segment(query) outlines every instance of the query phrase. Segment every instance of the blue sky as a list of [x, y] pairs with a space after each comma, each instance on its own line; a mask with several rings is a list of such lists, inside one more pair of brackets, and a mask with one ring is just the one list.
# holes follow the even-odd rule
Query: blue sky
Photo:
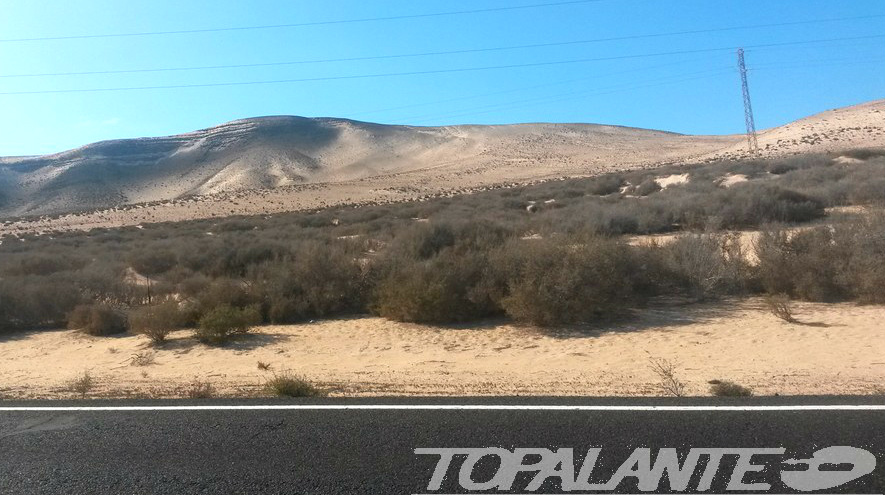
[[[246, 117], [283, 114], [342, 117], [394, 124], [439, 125], [462, 123], [571, 122], [605, 123], [702, 134], [742, 133], [743, 111], [734, 50], [702, 51], [708, 49], [885, 35], [885, 3], [881, 0], [606, 0], [464, 14], [280, 28], [146, 36], [8, 42], [12, 39], [255, 26], [374, 18], [554, 3], [558, 0], [327, 0], [216, 0], [212, 2], [177, 0], [30, 0], [0, 4], [0, 76], [54, 73], [269, 63], [367, 57], [582, 41], [684, 31], [872, 16], [862, 19], [494, 51], [396, 58], [202, 70], [28, 77], [0, 77], [0, 93], [200, 84], [318, 78], [327, 80], [267, 84], [103, 92], [0, 94], [0, 156], [50, 153], [105, 139], [176, 134]], [[751, 90], [758, 128], [776, 126], [819, 111], [885, 97], [885, 37], [747, 48]], [[424, 74], [328, 80], [338, 77], [507, 66], [519, 67]], [[600, 58], [608, 59], [546, 65], [528, 65]]]

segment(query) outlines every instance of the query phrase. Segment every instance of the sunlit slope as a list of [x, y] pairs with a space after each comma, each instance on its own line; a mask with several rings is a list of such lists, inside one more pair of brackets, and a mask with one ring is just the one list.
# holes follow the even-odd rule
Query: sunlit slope
[[[49, 156], [0, 158], [0, 216], [34, 215], [105, 209], [131, 204], [259, 190], [279, 189], [301, 184], [348, 184], [349, 189], [359, 188], [360, 181], [373, 188], [388, 182], [400, 188], [418, 184], [423, 189], [453, 189], [566, 176], [579, 176], [620, 168], [698, 160], [715, 156], [742, 156], [746, 145], [740, 136], [689, 136], [653, 130], [590, 124], [526, 124], [491, 126], [464, 125], [441, 127], [392, 126], [340, 119], [281, 116], [240, 120], [177, 136], [106, 141]], [[768, 154], [829, 150], [885, 145], [885, 100], [831, 111], [760, 133], [760, 144]]]

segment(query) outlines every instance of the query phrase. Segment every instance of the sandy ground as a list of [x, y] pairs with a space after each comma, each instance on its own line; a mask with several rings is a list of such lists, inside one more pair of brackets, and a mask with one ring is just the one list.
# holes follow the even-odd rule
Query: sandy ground
[[[187, 331], [177, 332], [172, 341], [154, 351], [143, 336], [91, 337], [65, 330], [15, 335], [0, 341], [0, 394], [7, 398], [63, 398], [75, 396], [67, 384], [87, 370], [97, 384], [88, 397], [181, 397], [195, 379], [211, 383], [219, 395], [257, 395], [268, 377], [286, 371], [300, 374], [338, 396], [410, 395], [576, 395], [609, 396], [661, 395], [658, 378], [649, 368], [650, 357], [671, 361], [690, 395], [709, 395], [709, 379], [728, 379], [753, 388], [757, 395], [885, 393], [885, 340], [881, 323], [885, 318], [885, 306], [796, 304], [796, 315], [803, 324], [786, 324], [766, 312], [759, 300], [646, 309], [635, 321], [606, 328], [570, 329], [548, 332], [497, 322], [466, 328], [445, 328], [396, 323], [377, 318], [332, 320], [300, 325], [264, 327], [226, 347], [215, 348], [196, 343]], [[140, 367], [129, 364], [132, 356], [140, 352], [154, 353], [154, 363]], [[258, 361], [272, 365], [269, 371], [258, 370]]]

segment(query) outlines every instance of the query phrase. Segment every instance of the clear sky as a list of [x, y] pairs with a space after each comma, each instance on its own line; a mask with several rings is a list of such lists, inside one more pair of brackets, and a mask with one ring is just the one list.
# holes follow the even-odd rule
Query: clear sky
[[[827, 109], [885, 97], [885, 36], [885, 16], [885, 0], [603, 0], [563, 3], [568, 0], [112, 0], [0, 0], [0, 150], [0, 156], [50, 153], [105, 139], [176, 134], [246, 117], [281, 114], [342, 117], [393, 124], [436, 125], [463, 123], [571, 122], [605, 123], [702, 134], [742, 133], [743, 111], [734, 47], [745, 45], [757, 128], [774, 126]], [[323, 62], [195, 70], [37, 76], [33, 74], [180, 68], [313, 61]], [[279, 25], [303, 24], [298, 26], [139, 36], [81, 38], [75, 36]], [[163, 89], [54, 93], [45, 91], [276, 81], [291, 82]], [[710, 32], [648, 37], [654, 34], [714, 29]], [[555, 44], [502, 50], [467, 51], [541, 44]], [[72, 37], [76, 38], [15, 41], [23, 38]], [[364, 58], [412, 54], [422, 56], [372, 59]], [[781, 24], [728, 31], [723, 28]], [[820, 43], [784, 44], [827, 39]], [[417, 16], [461, 11], [451, 15]], [[368, 21], [327, 23], [372, 18]]]

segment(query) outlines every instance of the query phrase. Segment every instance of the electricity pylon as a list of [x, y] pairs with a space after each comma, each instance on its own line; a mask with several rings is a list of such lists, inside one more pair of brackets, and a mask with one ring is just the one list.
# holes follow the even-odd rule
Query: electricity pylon
[[741, 79], [745, 116], [746, 130], [749, 152], [758, 152], [758, 144], [749, 90], [748, 86], [747, 73], [744, 56], [744, 50], [741, 48], [737, 50], [738, 64]]

